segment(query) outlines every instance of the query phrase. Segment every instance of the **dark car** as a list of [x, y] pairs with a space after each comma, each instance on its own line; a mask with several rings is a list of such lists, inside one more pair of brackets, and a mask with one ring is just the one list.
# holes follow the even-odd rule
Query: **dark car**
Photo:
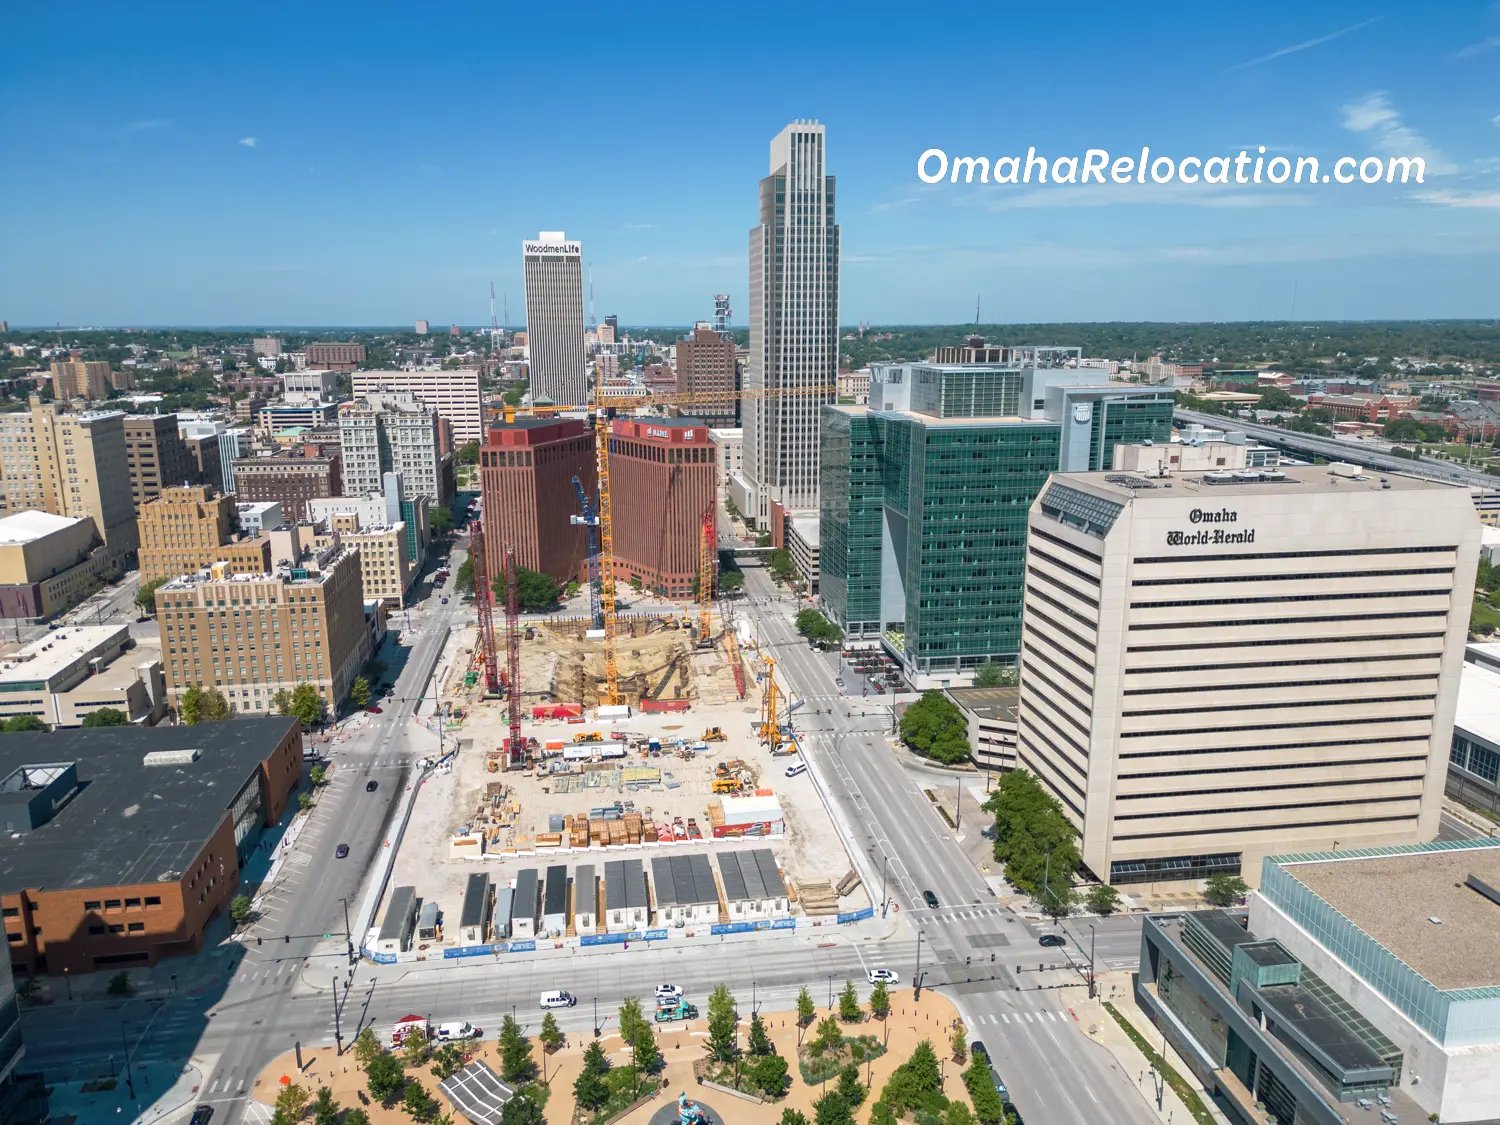
[[335, 854], [336, 858], [341, 859], [346, 858], [349, 853], [349, 846], [342, 843], [336, 846]]
[[379, 715], [383, 713], [383, 709], [376, 705], [371, 705], [366, 708], [367, 713]]
[[1063, 936], [1056, 934], [1045, 934], [1040, 936], [1039, 941], [1039, 946], [1051, 948], [1066, 946], [1066, 940]]
[[378, 787], [378, 781], [374, 779], [368, 780], [365, 788], [367, 792], [374, 792]]
[[923, 890], [923, 898], [928, 907], [935, 909], [939, 907], [939, 901], [933, 890]]
[[206, 1104], [199, 1104], [194, 1110], [189, 1125], [208, 1125], [214, 1114], [214, 1108]]
[[970, 1053], [973, 1057], [982, 1061], [987, 1065], [990, 1065], [990, 1055], [983, 1041], [975, 1040], [970, 1047]]

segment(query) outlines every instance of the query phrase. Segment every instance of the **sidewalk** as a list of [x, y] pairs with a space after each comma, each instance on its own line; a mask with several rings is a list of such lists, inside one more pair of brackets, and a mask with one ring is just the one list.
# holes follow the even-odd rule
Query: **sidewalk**
[[[110, 1121], [126, 1125], [154, 1125], [177, 1118], [185, 1120], [196, 1100], [204, 1077], [195, 1065], [181, 1066], [161, 1061], [131, 1063], [129, 1083], [117, 1059], [118, 1074], [112, 1079], [102, 1075], [92, 1080], [56, 1082], [50, 1088], [48, 1103], [53, 1120], [66, 1120], [70, 1115], [81, 1125]], [[104, 1089], [84, 1089], [96, 1085], [108, 1087]]]

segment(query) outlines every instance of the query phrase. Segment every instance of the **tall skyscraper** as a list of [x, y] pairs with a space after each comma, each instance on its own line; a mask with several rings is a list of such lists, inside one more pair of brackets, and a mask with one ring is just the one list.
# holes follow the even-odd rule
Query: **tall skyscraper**
[[537, 240], [523, 241], [530, 371], [530, 391], [534, 400], [543, 397], [556, 404], [579, 404], [588, 401], [589, 387], [584, 336], [584, 308], [581, 242], [567, 240], [564, 232], [542, 232]]
[[742, 413], [745, 434], [743, 466], [731, 490], [737, 505], [748, 518], [764, 523], [773, 501], [792, 511], [817, 508], [820, 409], [834, 401], [838, 354], [839, 229], [835, 222], [835, 178], [826, 175], [826, 128], [811, 120], [789, 124], [770, 143], [770, 175], [759, 183], [759, 223], [750, 233], [750, 293], [749, 356], [743, 379], [745, 389], [789, 389], [828, 385], [826, 393], [745, 400]]

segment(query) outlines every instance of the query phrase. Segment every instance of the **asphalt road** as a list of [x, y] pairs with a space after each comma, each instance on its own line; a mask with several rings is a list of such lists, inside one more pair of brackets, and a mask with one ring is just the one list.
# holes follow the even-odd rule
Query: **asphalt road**
[[[1146, 1124], [1154, 1119], [1132, 1083], [1071, 1019], [1048, 1017], [1050, 991], [1035, 988], [1037, 966], [1080, 958], [1078, 924], [1069, 923], [1070, 944], [1061, 951], [1038, 947], [1039, 930], [999, 907], [995, 896], [886, 740], [890, 722], [887, 707], [871, 699], [847, 698], [835, 688], [836, 658], [812, 651], [791, 622], [799, 603], [781, 596], [763, 568], [746, 568], [746, 594], [737, 611], [753, 620], [760, 647], [775, 659], [782, 686], [803, 703], [793, 716], [802, 734], [803, 755], [829, 792], [854, 846], [865, 851], [871, 873], [887, 873], [889, 893], [918, 931], [924, 983], [953, 997], [975, 1037], [983, 1038], [1024, 1119], [1048, 1125], [1096, 1125], [1101, 1122]], [[1108, 938], [1098, 960], [1125, 958], [1139, 947], [1139, 921], [1114, 918], [1095, 929]], [[940, 902], [936, 910], [926, 906], [921, 892], [931, 890]], [[916, 957], [910, 965], [892, 965], [909, 978], [916, 970]]]

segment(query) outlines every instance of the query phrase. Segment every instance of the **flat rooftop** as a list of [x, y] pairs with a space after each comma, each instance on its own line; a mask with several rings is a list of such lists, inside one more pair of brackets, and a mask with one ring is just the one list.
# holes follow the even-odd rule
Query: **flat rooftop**
[[[238, 718], [193, 726], [83, 728], [7, 735], [0, 743], [0, 778], [27, 766], [74, 762], [80, 786], [47, 823], [20, 835], [0, 834], [0, 894], [27, 889], [51, 890], [151, 883], [178, 876], [219, 826], [239, 791], [295, 724], [294, 718]], [[196, 762], [145, 766], [148, 752], [198, 750]]]
[[1284, 870], [1439, 990], [1500, 986], [1500, 906], [1464, 884], [1471, 872], [1492, 886], [1500, 886], [1500, 840], [1491, 845], [1445, 850], [1284, 863]]
[[1246, 495], [1272, 495], [1290, 492], [1427, 491], [1462, 487], [1348, 465], [1350, 476], [1334, 472], [1331, 465], [1282, 466], [1275, 469], [1252, 469], [1179, 472], [1167, 477], [1149, 477], [1140, 472], [1124, 471], [1055, 474], [1053, 480], [1128, 502], [1134, 499], [1189, 499], [1206, 502]]
[[51, 534], [83, 522], [82, 517], [66, 517], [35, 510], [26, 510], [0, 518], [0, 545], [17, 545], [30, 543]]
[[984, 719], [1016, 723], [1020, 686], [998, 687], [987, 687], [949, 688], [948, 693], [960, 707], [972, 712]]
[[0, 684], [15, 685], [49, 680], [102, 648], [119, 645], [129, 634], [129, 625], [67, 627], [47, 633], [17, 650], [0, 657]]
[[1500, 673], [1495, 667], [1467, 660], [1462, 664], [1457, 705], [1454, 722], [1456, 727], [1500, 747]]

